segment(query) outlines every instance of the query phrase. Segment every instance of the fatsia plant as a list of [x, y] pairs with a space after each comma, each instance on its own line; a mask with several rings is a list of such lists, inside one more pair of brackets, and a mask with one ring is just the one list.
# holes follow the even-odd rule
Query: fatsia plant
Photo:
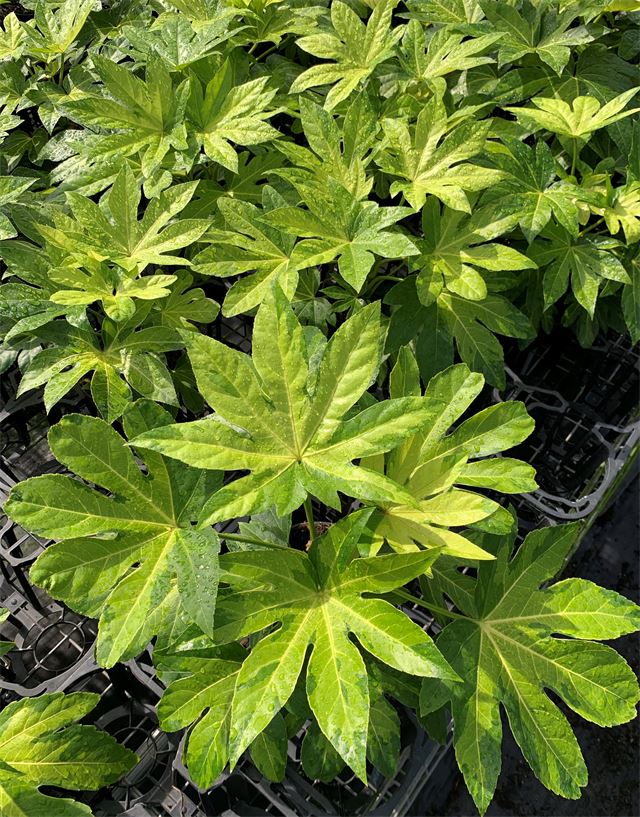
[[402, 193], [411, 206], [416, 210], [421, 208], [427, 195], [434, 195], [453, 209], [469, 212], [470, 208], [466, 192], [483, 190], [498, 181], [503, 175], [498, 169], [482, 167], [467, 160], [482, 152], [490, 127], [490, 121], [464, 122], [464, 115], [450, 120], [441, 96], [436, 94], [423, 108], [417, 117], [413, 131], [403, 119], [384, 119], [382, 124], [386, 139], [382, 151], [376, 156], [376, 161], [387, 176], [394, 180], [389, 190], [392, 196]]
[[[505, 355], [556, 324], [573, 327], [583, 345], [610, 331], [640, 338], [640, 149], [637, 14], [629, 2], [538, 0], [182, 0], [121, 2], [32, 0], [4, 17], [0, 31], [0, 256], [6, 266], [0, 286], [0, 367], [21, 379], [20, 394], [43, 387], [46, 409], [87, 385], [100, 418], [72, 415], [51, 431], [51, 447], [73, 474], [18, 485], [7, 505], [25, 527], [55, 540], [32, 569], [32, 577], [82, 615], [99, 617], [98, 655], [105, 665], [133, 656], [151, 639], [158, 672], [169, 686], [159, 710], [166, 729], [188, 729], [185, 760], [203, 788], [246, 749], [262, 774], [276, 781], [285, 774], [288, 739], [304, 731], [300, 764], [308, 777], [326, 782], [349, 764], [362, 776], [368, 763], [389, 777], [407, 736], [406, 706], [439, 738], [452, 710], [460, 764], [481, 809], [487, 808], [497, 776], [501, 706], [537, 775], [555, 790], [575, 797], [586, 778], [570, 734], [542, 687], [595, 720], [623, 721], [635, 695], [628, 670], [593, 640], [635, 627], [638, 610], [605, 591], [577, 582], [547, 586], [568, 547], [564, 532], [537, 533], [513, 554], [513, 539], [497, 540], [512, 523], [499, 495], [536, 488], [531, 468], [504, 455], [528, 435], [532, 422], [521, 406], [508, 403], [475, 411], [471, 403], [483, 384], [505, 386]], [[443, 629], [439, 649], [408, 623], [416, 605], [429, 609]], [[50, 813], [65, 808], [30, 787], [23, 811]], [[253, 325], [251, 356], [230, 348], [236, 330], [246, 342]], [[325, 517], [314, 523], [312, 498]]]
[[313, 252], [296, 251], [296, 238], [284, 229], [267, 223], [263, 217], [278, 208], [287, 206], [288, 202], [271, 187], [265, 184], [262, 194], [262, 207], [230, 197], [221, 197], [217, 204], [225, 222], [224, 229], [212, 229], [204, 237], [204, 241], [211, 241], [210, 245], [194, 256], [193, 261], [194, 269], [203, 274], [224, 277], [246, 273], [251, 273], [233, 284], [226, 295], [223, 305], [223, 314], [231, 316], [254, 309], [260, 304], [275, 280], [289, 299], [293, 297], [298, 284], [300, 270], [314, 263], [305, 261]]
[[40, 791], [40, 787], [53, 786], [68, 790], [95, 790], [115, 782], [135, 765], [137, 758], [131, 751], [122, 746], [111, 736], [91, 726], [77, 723], [94, 709], [101, 698], [97, 693], [67, 693], [57, 692], [11, 702], [0, 713], [0, 807], [5, 817], [24, 817], [28, 815], [45, 814], [49, 817], [89, 817], [93, 813], [88, 806], [68, 798], [58, 798]]
[[[142, 177], [158, 182], [157, 176], [163, 169], [163, 161], [173, 167], [171, 151], [186, 151], [188, 147], [185, 114], [190, 88], [189, 80], [185, 78], [174, 85], [168, 67], [160, 57], [151, 57], [146, 63], [144, 79], [137, 76], [126, 66], [96, 54], [92, 59], [93, 67], [101, 83], [68, 97], [57, 100], [58, 111], [86, 128], [80, 139], [72, 139], [69, 146], [74, 155], [59, 167], [59, 178], [65, 178], [67, 169], [73, 174], [77, 172], [78, 163], [94, 175], [105, 176], [104, 188], [120, 169], [114, 160], [139, 155]], [[171, 180], [170, 175], [168, 180], [160, 182], [166, 187]]]
[[249, 470], [249, 474], [227, 484], [207, 500], [201, 520], [212, 523], [274, 507], [281, 516], [300, 506], [312, 494], [330, 507], [340, 507], [337, 490], [355, 498], [407, 503], [415, 501], [407, 491], [383, 475], [353, 464], [353, 460], [388, 450], [421, 428], [428, 418], [428, 409], [422, 397], [406, 397], [374, 403], [351, 417], [346, 416], [371, 384], [379, 367], [382, 338], [378, 304], [370, 304], [343, 324], [328, 342], [318, 331], [305, 332], [281, 290], [276, 284], [258, 310], [253, 329], [253, 351], [250, 357], [213, 339], [192, 332], [183, 335], [199, 390], [216, 414], [197, 421], [168, 425], [146, 432], [134, 440], [135, 444], [202, 468], [222, 470]]
[[[219, 572], [218, 563], [219, 541], [214, 530], [194, 528], [208, 496], [220, 485], [219, 474], [183, 465], [148, 451], [143, 454], [146, 473], [142, 473], [126, 440], [101, 419], [76, 414], [67, 416], [49, 431], [49, 445], [57, 459], [79, 477], [99, 487], [93, 488], [68, 475], [47, 475], [22, 482], [13, 491], [5, 504], [6, 512], [30, 530], [61, 541], [47, 549], [31, 568], [30, 578], [80, 613], [100, 618], [97, 658], [105, 667], [138, 654], [163, 625], [175, 606], [182, 606], [203, 631], [212, 634]], [[122, 420], [128, 438], [172, 421], [171, 415], [151, 401], [139, 401], [130, 407]]]
[[277, 208], [264, 216], [266, 221], [303, 240], [296, 246], [297, 254], [303, 254], [307, 266], [330, 263], [336, 260], [339, 274], [357, 293], [361, 290], [375, 262], [375, 256], [386, 258], [403, 258], [418, 254], [418, 249], [408, 235], [390, 228], [411, 213], [406, 207], [382, 207], [372, 200], [361, 201], [338, 181], [330, 176], [324, 185], [315, 179], [294, 181], [296, 189], [307, 209], [292, 206]]
[[[571, 47], [587, 43], [594, 39], [598, 32], [597, 26], [589, 26], [589, 20], [581, 21], [580, 7], [571, 4], [561, 9], [554, 4], [546, 3], [537, 4], [531, 0], [526, 0], [518, 7], [495, 0], [483, 0], [479, 5], [492, 28], [500, 37], [497, 43], [499, 64], [512, 63], [529, 54], [534, 55], [560, 75], [571, 57]], [[587, 3], [583, 11], [586, 15], [590, 10]]]
[[[498, 530], [511, 527], [511, 519], [508, 513], [492, 499], [469, 489], [486, 489], [509, 493], [529, 492], [537, 488], [534, 469], [524, 462], [506, 457], [486, 459], [523, 441], [533, 430], [533, 421], [523, 404], [515, 401], [497, 404], [468, 417], [451, 432], [447, 433], [466, 411], [482, 389], [484, 382], [482, 375], [470, 372], [463, 363], [445, 370], [431, 379], [423, 396], [430, 410], [429, 419], [424, 428], [385, 455], [363, 463], [379, 469], [413, 495], [417, 505], [382, 504], [369, 523], [375, 534], [371, 551], [376, 552], [384, 541], [399, 553], [416, 551], [418, 547], [443, 549], [443, 555], [470, 560], [493, 558], [464, 535], [448, 528], [462, 528], [479, 524]], [[390, 376], [390, 393], [393, 398], [422, 394], [418, 366], [409, 348], [403, 346]]]
[[[142, 307], [138, 307], [131, 318], [118, 324], [105, 317], [99, 333], [83, 321], [78, 328], [65, 321], [54, 321], [37, 329], [33, 334], [44, 346], [27, 362], [19, 387], [19, 395], [44, 385], [43, 399], [47, 412], [77, 384], [91, 372], [89, 387], [91, 396], [100, 414], [109, 422], [116, 421], [131, 402], [132, 391], [143, 397], [171, 405], [177, 405], [177, 395], [171, 374], [162, 358], [163, 353], [183, 348], [183, 343], [175, 330], [165, 326], [141, 326], [153, 307], [148, 300]], [[19, 333], [13, 328], [12, 345], [20, 345]], [[43, 314], [39, 312], [34, 316], [39, 320]]]
[[465, 586], [449, 592], [460, 612], [450, 612], [451, 620], [436, 639], [439, 648], [463, 681], [452, 685], [424, 680], [421, 695], [422, 712], [432, 711], [446, 702], [453, 716], [456, 759], [481, 815], [486, 811], [493, 796], [501, 766], [502, 728], [500, 706], [505, 708], [513, 735], [538, 779], [556, 794], [577, 800], [587, 782], [587, 769], [578, 743], [566, 717], [545, 692], [552, 691], [574, 712], [601, 726], [613, 726], [633, 719], [640, 692], [634, 672], [614, 649], [598, 643], [640, 629], [640, 608], [624, 597], [584, 579], [570, 578], [549, 584], [565, 564], [576, 540], [576, 524], [544, 528], [529, 534], [517, 550], [513, 551], [515, 534], [499, 537], [483, 536], [481, 544], [497, 556], [495, 561], [478, 563], [477, 580], [461, 576]]
[[492, 214], [480, 209], [475, 219], [467, 217], [463, 213], [446, 208], [440, 209], [436, 197], [429, 197], [422, 211], [423, 240], [417, 243], [422, 252], [418, 259], [412, 259], [411, 267], [418, 266], [416, 285], [421, 302], [428, 306], [445, 290], [471, 301], [482, 301], [488, 294], [490, 288], [495, 291], [496, 282], [501, 285], [500, 277], [491, 273], [514, 272], [536, 268], [536, 261], [512, 247], [495, 240], [500, 235], [501, 229], [492, 223]]
[[181, 219], [169, 224], [185, 207], [193, 196], [198, 183], [192, 182], [173, 186], [161, 193], [148, 204], [142, 217], [138, 220], [138, 212], [141, 200], [140, 188], [128, 163], [124, 163], [112, 186], [99, 205], [79, 194], [67, 193], [67, 199], [73, 218], [53, 210], [54, 227], [39, 225], [39, 230], [49, 243], [82, 262], [84, 256], [100, 261], [111, 261], [133, 276], [142, 272], [149, 264], [189, 266], [188, 260], [174, 254], [176, 250], [192, 245], [200, 238], [210, 224], [205, 219]]
[[454, 363], [455, 351], [471, 370], [481, 373], [491, 385], [503, 388], [505, 384], [504, 355], [502, 347], [496, 335], [522, 339], [533, 338], [535, 331], [529, 319], [505, 297], [498, 293], [491, 293], [479, 300], [471, 300], [444, 289], [436, 296], [428, 289], [421, 288], [419, 297], [416, 276], [408, 276], [390, 290], [384, 300], [392, 307], [386, 350], [392, 353], [413, 340], [422, 378], [426, 383], [433, 376]]
[[372, 74], [378, 65], [393, 56], [395, 44], [402, 34], [402, 27], [391, 28], [391, 17], [397, 0], [383, 0], [375, 5], [373, 12], [365, 25], [351, 7], [340, 0], [334, 0], [331, 4], [331, 30], [312, 34], [297, 40], [297, 47], [322, 59], [334, 60], [315, 65], [302, 72], [291, 85], [290, 93], [298, 93], [312, 87], [330, 85], [323, 107], [331, 111], [341, 102], [349, 97], [362, 81]]
[[255, 145], [278, 138], [279, 132], [266, 121], [277, 112], [270, 106], [277, 90], [268, 87], [268, 77], [261, 77], [242, 84], [238, 83], [232, 64], [226, 61], [204, 87], [193, 81], [186, 115], [190, 118], [190, 128], [207, 156], [230, 171], [238, 171], [237, 153], [232, 145]]
[[[193, 778], [201, 787], [208, 788], [217, 778], [228, 761], [228, 742], [234, 691], [242, 662], [247, 656], [246, 650], [235, 643], [216, 646], [187, 628], [171, 646], [163, 644], [154, 650], [154, 664], [167, 688], [158, 707], [159, 723], [168, 731], [190, 727], [183, 757]], [[301, 761], [304, 771], [311, 779], [329, 782], [345, 767], [345, 761], [321, 730], [310, 706], [305, 689], [305, 678], [301, 674], [290, 697], [264, 730], [255, 737], [249, 748], [251, 759], [268, 779], [278, 782], [284, 777], [287, 762], [288, 740], [306, 727], [301, 749]], [[421, 678], [397, 671], [363, 651], [366, 668], [369, 703], [366, 754], [367, 760], [387, 777], [393, 775], [398, 764], [401, 747], [401, 724], [398, 712], [389, 699], [417, 711]], [[290, 525], [284, 520], [277, 520], [278, 534], [271, 536], [272, 544], [286, 545]], [[250, 526], [254, 533], [257, 529], [264, 536], [275, 531], [257, 521]], [[250, 528], [242, 525], [243, 532]]]
[[122, 33], [126, 37], [135, 60], [144, 63], [152, 56], [157, 56], [164, 60], [172, 71], [180, 71], [219, 51], [221, 44], [235, 33], [229, 22], [235, 12], [230, 8], [223, 8], [219, 4], [215, 10], [215, 17], [199, 21], [189, 19], [184, 12], [166, 12], [154, 20], [150, 26], [145, 19], [136, 19], [122, 27]]
[[578, 303], [593, 317], [599, 292], [607, 280], [625, 284], [631, 284], [631, 280], [622, 263], [615, 253], [623, 250], [623, 244], [616, 239], [597, 236], [574, 237], [561, 226], [551, 225], [543, 230], [535, 246], [530, 250], [530, 254], [544, 270], [542, 284], [542, 291], [545, 308], [558, 301], [570, 287]]
[[274, 170], [272, 175], [277, 175], [293, 182], [313, 179], [325, 186], [329, 177], [339, 182], [357, 199], [365, 199], [371, 191], [374, 180], [367, 170], [370, 163], [379, 127], [378, 118], [370, 100], [365, 95], [358, 95], [349, 105], [341, 121], [315, 103], [301, 96], [299, 102], [301, 123], [308, 146], [281, 140], [274, 146], [288, 158], [292, 166], [287, 168]]
[[[220, 595], [214, 641], [223, 645], [281, 623], [280, 627], [257, 642], [243, 661], [236, 651], [221, 649], [206, 662], [188, 663], [187, 668], [200, 670], [170, 686], [162, 705], [162, 717], [172, 729], [196, 719], [205, 708], [210, 710], [191, 735], [186, 759], [201, 778], [208, 781], [225, 765], [228, 751], [232, 765], [292, 696], [301, 673], [305, 676], [306, 698], [321, 730], [341, 758], [365, 781], [370, 703], [368, 672], [361, 650], [378, 658], [382, 663], [412, 675], [455, 680], [455, 676], [435, 648], [429, 636], [404, 613], [380, 598], [363, 597], [364, 593], [386, 594], [425, 571], [437, 555], [437, 551], [357, 559], [358, 544], [371, 511], [365, 508], [341, 520], [313, 542], [308, 554], [294, 549], [246, 550], [221, 556], [221, 580], [229, 589]], [[348, 638], [350, 632], [356, 637], [359, 647]], [[304, 658], [312, 646], [308, 663]]]

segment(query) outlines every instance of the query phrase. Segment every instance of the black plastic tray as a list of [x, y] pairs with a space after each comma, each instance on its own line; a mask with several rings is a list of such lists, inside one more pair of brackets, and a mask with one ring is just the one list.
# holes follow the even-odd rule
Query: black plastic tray
[[517, 498], [516, 506], [527, 505], [552, 521], [568, 521], [586, 519], [601, 510], [640, 446], [640, 349], [630, 346], [623, 337], [602, 338], [589, 350], [582, 349], [570, 333], [558, 333], [551, 345], [540, 340], [518, 355], [513, 355], [507, 370], [507, 387], [501, 392], [494, 390], [494, 400], [522, 400], [536, 421], [535, 430], [529, 438], [508, 454], [526, 460], [536, 468], [539, 487], [535, 492]]

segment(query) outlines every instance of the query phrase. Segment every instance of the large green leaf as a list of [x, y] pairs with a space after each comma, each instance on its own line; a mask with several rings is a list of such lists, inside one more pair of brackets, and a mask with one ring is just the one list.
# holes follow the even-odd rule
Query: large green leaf
[[[464, 682], [447, 688], [453, 714], [456, 758], [479, 811], [484, 814], [492, 798], [500, 770], [502, 733], [500, 705], [506, 710], [511, 730], [533, 772], [545, 786], [563, 797], [578, 799], [587, 780], [587, 771], [580, 748], [567, 719], [545, 693], [545, 688], [559, 696], [570, 709], [602, 727], [623, 723], [633, 718], [640, 691], [633, 671], [618, 653], [596, 641], [613, 638], [640, 629], [640, 608], [622, 596], [582, 579], [566, 579], [541, 589], [562, 567], [576, 540], [576, 524], [545, 528], [531, 533], [512, 556], [513, 536], [484, 544], [496, 553], [497, 561], [481, 563], [470, 595], [458, 595], [455, 602], [466, 616], [448, 624], [437, 639], [438, 646]], [[429, 711], [440, 692], [427, 681], [423, 682], [421, 700], [424, 711]]]
[[[13, 489], [5, 505], [5, 512], [29, 530], [61, 541], [49, 547], [30, 569], [31, 579], [81, 613], [100, 618], [96, 657], [103, 665], [110, 666], [141, 651], [157, 630], [152, 614], [176, 583], [180, 604], [203, 631], [212, 633], [217, 590], [219, 542], [214, 530], [193, 528], [208, 494], [217, 486], [216, 474], [182, 465], [147, 451], [145, 456], [146, 474], [142, 473], [127, 442], [104, 421], [82, 415], [69, 415], [50, 430], [49, 443], [56, 458], [83, 479], [109, 492], [110, 496], [66, 475], [48, 475], [24, 481]], [[170, 414], [151, 402], [139, 401], [126, 412], [123, 423], [129, 438], [172, 421]]]
[[301, 123], [308, 147], [290, 142], [280, 141], [277, 145], [278, 150], [287, 157], [294, 167], [278, 169], [275, 174], [293, 182], [305, 179], [314, 179], [321, 189], [327, 186], [329, 178], [339, 182], [357, 199], [364, 199], [370, 194], [374, 179], [367, 175], [367, 169], [372, 157], [371, 148], [375, 146], [379, 125], [375, 110], [367, 97], [359, 94], [350, 104], [343, 117], [336, 117], [320, 106], [304, 97], [300, 97], [299, 102]]
[[308, 554], [293, 549], [229, 553], [221, 557], [222, 580], [232, 588], [219, 602], [215, 638], [219, 642], [233, 641], [279, 623], [280, 627], [259, 641], [242, 664], [237, 677], [231, 713], [230, 742], [232, 764], [289, 699], [301, 673], [309, 645], [314, 645], [306, 670], [306, 688], [308, 701], [322, 731], [344, 760], [366, 781], [365, 763], [370, 702], [366, 667], [360, 651], [347, 635], [353, 633], [362, 647], [385, 663], [408, 674], [451, 679], [455, 678], [424, 631], [390, 603], [361, 594], [389, 592], [426, 570], [438, 552], [352, 559], [371, 511], [361, 510], [333, 525], [328, 532], [314, 542]]
[[235, 32], [229, 25], [229, 18], [234, 15], [232, 9], [222, 9], [218, 7], [214, 19], [208, 19], [199, 25], [185, 15], [178, 13], [166, 13], [159, 16], [150, 27], [145, 19], [138, 19], [130, 24], [122, 25], [122, 32], [132, 47], [136, 57], [144, 62], [152, 55], [160, 57], [173, 71], [180, 71], [215, 52], [218, 46]]
[[117, 743], [113, 737], [88, 725], [81, 725], [76, 722], [88, 715], [101, 699], [96, 693], [74, 693], [66, 695], [58, 692], [33, 698], [27, 698], [8, 704], [0, 714], [0, 811], [4, 817], [34, 817], [45, 814], [49, 817], [90, 817], [92, 812], [89, 807], [67, 798], [61, 799], [39, 792], [40, 786], [53, 786], [68, 790], [95, 790], [115, 782], [135, 765], [137, 758], [132, 752]]
[[413, 502], [405, 490], [384, 476], [352, 464], [352, 460], [387, 450], [422, 427], [428, 417], [428, 408], [421, 397], [408, 397], [375, 403], [349, 419], [343, 419], [369, 386], [378, 368], [381, 339], [378, 304], [371, 304], [343, 324], [321, 351], [321, 359], [311, 358], [302, 328], [280, 288], [275, 287], [259, 308], [254, 326], [252, 358], [213, 339], [189, 332], [183, 334], [200, 393], [217, 414], [198, 421], [168, 425], [147, 432], [134, 440], [134, 445], [157, 451], [201, 468], [225, 470], [249, 470], [250, 474], [225, 485], [207, 501], [201, 517], [202, 523], [210, 523], [275, 507], [280, 516], [292, 511], [311, 493], [332, 507], [339, 507], [337, 491], [366, 500]]

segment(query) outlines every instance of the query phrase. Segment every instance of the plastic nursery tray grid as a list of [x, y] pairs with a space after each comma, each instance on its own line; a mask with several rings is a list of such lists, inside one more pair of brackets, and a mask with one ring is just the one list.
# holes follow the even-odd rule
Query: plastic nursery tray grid
[[570, 333], [543, 342], [536, 342], [507, 366], [507, 388], [501, 393], [494, 391], [495, 400], [522, 400], [537, 424], [528, 440], [508, 453], [532, 464], [537, 470], [539, 489], [530, 494], [519, 497], [515, 503], [530, 527], [557, 522], [586, 519], [601, 510], [637, 452], [640, 441], [640, 420], [638, 416], [638, 401], [640, 390], [640, 350], [631, 346], [625, 338], [601, 339], [590, 349], [582, 349]]

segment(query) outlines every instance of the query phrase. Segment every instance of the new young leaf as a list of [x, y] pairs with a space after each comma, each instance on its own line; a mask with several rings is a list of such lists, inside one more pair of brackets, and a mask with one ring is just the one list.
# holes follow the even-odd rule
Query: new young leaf
[[[414, 552], [420, 546], [426, 548], [443, 548], [443, 554], [463, 559], [488, 559], [493, 558], [463, 535], [448, 528], [473, 525], [503, 511], [497, 503], [485, 496], [469, 491], [466, 487], [492, 489], [508, 493], [527, 492], [535, 489], [534, 469], [521, 461], [508, 458], [489, 460], [485, 458], [519, 444], [533, 431], [533, 420], [529, 417], [523, 404], [515, 402], [497, 404], [469, 417], [450, 433], [449, 429], [469, 407], [483, 387], [483, 376], [471, 372], [463, 363], [444, 370], [430, 381], [425, 392], [425, 402], [429, 407], [429, 419], [423, 429], [386, 455], [386, 461], [378, 463], [386, 475], [404, 487], [416, 500], [416, 506], [384, 504], [372, 519], [371, 526], [377, 538], [376, 550], [384, 539], [396, 552]], [[421, 393], [417, 363], [407, 347], [402, 347], [391, 376], [391, 397]]]

